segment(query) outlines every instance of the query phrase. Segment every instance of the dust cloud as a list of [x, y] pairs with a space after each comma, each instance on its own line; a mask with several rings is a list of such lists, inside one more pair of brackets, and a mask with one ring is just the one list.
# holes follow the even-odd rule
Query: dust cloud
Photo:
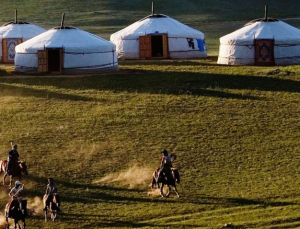
[[96, 184], [121, 183], [120, 184], [124, 185], [128, 185], [131, 189], [136, 187], [139, 186], [149, 185], [152, 179], [152, 173], [153, 171], [149, 168], [144, 168], [146, 167], [141, 168], [136, 165], [135, 165], [123, 172], [108, 175], [99, 180], [94, 181], [93, 183]]
[[1, 228], [6, 225], [6, 221], [5, 216], [3, 213], [0, 213], [0, 226]]
[[157, 189], [153, 189], [149, 190], [147, 194], [149, 195], [147, 196], [151, 196], [156, 197], [160, 196], [160, 189], [156, 188]]
[[43, 201], [41, 197], [36, 197], [32, 198], [28, 198], [27, 200], [28, 206], [27, 204], [28, 213], [31, 214], [31, 213], [35, 214], [39, 214], [43, 213], [43, 207], [44, 209], [43, 202]]
[[7, 191], [3, 191], [3, 189], [0, 193], [0, 199], [7, 199], [8, 201], [12, 198], [8, 195], [9, 190]]

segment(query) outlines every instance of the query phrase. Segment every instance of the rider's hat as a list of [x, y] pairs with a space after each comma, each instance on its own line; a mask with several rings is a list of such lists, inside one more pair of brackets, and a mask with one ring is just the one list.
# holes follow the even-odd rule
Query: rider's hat
[[15, 183], [16, 187], [17, 185], [21, 185], [21, 182], [20, 181], [16, 181]]
[[161, 153], [165, 155], [169, 153], [168, 152], [167, 150], [163, 150]]
[[49, 179], [48, 177], [48, 181], [51, 180], [49, 181], [53, 181], [53, 178], [51, 176]]

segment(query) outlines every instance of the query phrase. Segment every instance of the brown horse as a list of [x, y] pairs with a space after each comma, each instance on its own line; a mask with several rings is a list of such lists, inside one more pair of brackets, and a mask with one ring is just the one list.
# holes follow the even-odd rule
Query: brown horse
[[[154, 171], [152, 181], [151, 188], [153, 189], [156, 184], [158, 189], [159, 187], [160, 189], [161, 197], [168, 197], [169, 197], [170, 193], [170, 186], [173, 186], [176, 193], [178, 197], [180, 197], [176, 187], [176, 183], [180, 184], [180, 178], [178, 170], [179, 169], [173, 168], [171, 169], [171, 173], [164, 169], [158, 169]], [[164, 196], [163, 191], [164, 184], [168, 186], [168, 193]], [[161, 182], [161, 186], [159, 185]]]
[[56, 195], [59, 195], [57, 194], [53, 194], [53, 197], [51, 201], [50, 200], [50, 205], [46, 208], [46, 199], [47, 201], [48, 196], [46, 193], [43, 198], [44, 209], [45, 207], [46, 209], [45, 211], [45, 221], [47, 221], [47, 212], [49, 208], [50, 212], [50, 216], [52, 221], [54, 222], [57, 216], [58, 209], [60, 206], [60, 201], [58, 201], [56, 200], [60, 198], [56, 198]]
[[21, 229], [21, 227], [18, 221], [20, 221], [20, 219], [23, 223], [23, 225], [22, 229], [25, 229], [26, 225], [25, 218], [26, 218], [28, 214], [27, 213], [27, 200], [21, 200], [21, 204], [20, 204], [21, 209], [16, 207], [9, 212], [10, 206], [12, 202], [12, 201], [7, 204], [5, 208], [5, 216], [7, 225], [6, 228], [9, 229], [9, 224], [8, 219], [10, 218], [14, 220], [15, 227], [13, 228], [17, 229], [17, 224], [18, 226], [18, 228]]
[[18, 161], [12, 165], [12, 168], [10, 168], [10, 174], [7, 174], [6, 171], [7, 160], [1, 160], [0, 163], [0, 175], [3, 171], [4, 172], [3, 181], [3, 185], [5, 185], [5, 180], [7, 176], [10, 176], [10, 187], [12, 184], [14, 176], [18, 178], [19, 181], [21, 178], [23, 172], [25, 175], [29, 175], [28, 174], [27, 168], [26, 161]]

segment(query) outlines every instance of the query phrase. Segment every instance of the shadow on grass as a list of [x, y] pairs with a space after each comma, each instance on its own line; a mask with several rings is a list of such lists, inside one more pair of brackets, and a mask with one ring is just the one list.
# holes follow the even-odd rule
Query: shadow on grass
[[[145, 193], [145, 198], [141, 197], [135, 197], [125, 196], [126, 194], [130, 193], [134, 193], [138, 194], [147, 191], [143, 191], [139, 189], [128, 189], [126, 188], [102, 186], [89, 184], [81, 184], [68, 182], [57, 179], [54, 180], [60, 188], [59, 192], [61, 193], [62, 202], [79, 203], [94, 203], [108, 201], [122, 202], [124, 201], [128, 202], [129, 201], [133, 203], [136, 202], [146, 202], [153, 203], [157, 202], [162, 203], [160, 202], [169, 203], [167, 202], [173, 203], [176, 199], [149, 198]], [[37, 191], [26, 190], [26, 197], [30, 197], [43, 196], [46, 188], [46, 182], [47, 178], [34, 176], [35, 175], [31, 175], [27, 177], [28, 180], [33, 181], [40, 184], [45, 184], [45, 188], [41, 190]], [[81, 189], [79, 190], [85, 195], [79, 196], [74, 196], [66, 194], [70, 189], [75, 190]], [[124, 196], [119, 195], [108, 194], [108, 192], [112, 192], [125, 193]]]
[[[198, 205], [199, 204], [223, 205], [240, 206], [248, 206], [255, 205], [265, 207], [280, 207], [294, 205], [299, 205], [297, 204], [292, 202], [280, 201], [271, 201], [267, 199], [266, 200], [262, 199], [256, 199], [236, 198], [224, 198], [210, 197], [202, 196], [204, 197], [199, 197]], [[194, 203], [198, 201], [190, 201]]]
[[61, 220], [67, 222], [76, 220], [77, 221], [85, 221], [89, 223], [82, 226], [80, 227], [83, 228], [106, 228], [104, 227], [122, 228], [126, 227], [127, 228], [140, 228], [144, 227], [159, 228], [165, 228], [165, 225], [158, 225], [151, 223], [141, 223], [129, 221], [124, 220], [124, 221], [120, 220], [120, 217], [116, 216], [114, 220], [110, 219], [113, 217], [107, 217], [100, 222], [99, 217], [103, 217], [99, 214], [100, 215], [92, 215], [86, 214], [82, 213], [84, 214], [64, 214]]
[[[180, 95], [203, 96], [225, 98], [248, 100], [256, 100], [260, 98], [246, 94], [252, 90], [261, 91], [278, 91], [300, 93], [300, 82], [296, 81], [269, 77], [237, 75], [211, 74], [184, 72], [168, 72], [137, 70], [128, 70], [122, 70], [116, 73], [113, 73], [74, 78], [36, 78], [0, 79], [0, 91], [2, 96], [12, 95], [27, 96], [33, 96], [47, 98], [55, 98], [67, 100], [98, 101], [99, 99], [95, 98], [91, 98], [91, 93], [86, 96], [67, 94], [56, 92], [52, 92], [49, 90], [27, 88], [31, 86], [39, 86], [43, 87], [52, 86], [59, 89], [68, 89], [77, 90], [79, 94], [81, 90], [87, 90], [142, 93]], [[248, 92], [232, 93], [227, 90], [247, 90]], [[16, 83], [29, 86], [26, 88], [13, 84]]]
[[[275, 220], [270, 222], [264, 223], [261, 225], [259, 226], [268, 226], [272, 225], [271, 229], [272, 228], [299, 228], [300, 224], [300, 217], [296, 217], [298, 218], [290, 218]], [[280, 225], [280, 224], [284, 224], [282, 225]]]
[[[154, 203], [175, 203], [173, 202], [191, 203], [199, 205], [207, 204], [210, 205], [221, 205], [242, 206], [246, 206], [255, 205], [265, 207], [279, 207], [293, 205], [299, 205], [291, 202], [279, 201], [273, 201], [261, 199], [232, 198], [224, 198], [205, 196], [198, 197], [194, 200], [191, 199], [187, 200], [184, 198], [163, 198], [159, 197], [155, 198], [149, 197], [145, 195], [145, 197], [128, 196], [128, 193], [136, 194], [140, 194], [143, 192], [147, 192], [139, 189], [130, 189], [117, 187], [93, 185], [91, 184], [80, 184], [76, 183], [68, 182], [61, 180], [55, 179], [55, 181], [64, 191], [72, 189], [73, 190], [80, 189], [84, 195], [80, 196], [65, 195], [62, 192], [62, 200], [66, 202], [75, 203], [96, 203], [108, 201], [123, 202], [131, 202], [135, 205], [135, 202]], [[44, 194], [44, 190], [41, 190], [41, 192], [26, 190], [26, 196], [29, 197], [41, 196]], [[26, 179], [40, 183], [45, 183], [46, 178], [31, 175]], [[109, 194], [112, 192], [117, 192], [119, 195]]]
[[[13, 85], [1, 84], [0, 82], [0, 98], [2, 93], [5, 96], [9, 95], [12, 96], [33, 96], [39, 98], [47, 98], [52, 99], [52, 98], [64, 100], [75, 101], [95, 101], [95, 99], [78, 95], [67, 94], [55, 92], [53, 92], [45, 90], [40, 90], [28, 88], [24, 88], [19, 86]], [[105, 102], [106, 100], [104, 99], [100, 99], [102, 100], [97, 99], [97, 101], [101, 101]]]

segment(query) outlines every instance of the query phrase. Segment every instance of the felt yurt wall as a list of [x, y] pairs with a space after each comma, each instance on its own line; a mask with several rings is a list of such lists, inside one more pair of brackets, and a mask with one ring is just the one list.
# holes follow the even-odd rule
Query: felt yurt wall
[[275, 19], [269, 20], [265, 20], [256, 20], [249, 23], [242, 28], [232, 33], [220, 38], [220, 47], [219, 51], [218, 64], [233, 65], [281, 65], [300, 64], [300, 30], [282, 21], [279, 21]]
[[0, 58], [1, 62], [6, 63], [12, 63], [14, 62], [15, 54], [15, 46], [36, 36], [46, 31], [46, 30], [38, 26], [25, 22], [10, 22], [12, 23], [7, 23], [0, 27]]
[[118, 63], [115, 44], [114, 44], [95, 35], [73, 27], [57, 27], [46, 32], [32, 39], [17, 46], [16, 47], [15, 70], [22, 72], [47, 72], [70, 73], [75, 73], [98, 72], [116, 70], [118, 69]]
[[168, 16], [160, 14], [153, 14], [111, 35], [110, 40], [116, 45], [118, 56], [118, 58], [126, 59], [153, 58], [200, 58], [207, 57], [207, 54], [205, 42], [205, 36], [202, 32], [192, 28]]

